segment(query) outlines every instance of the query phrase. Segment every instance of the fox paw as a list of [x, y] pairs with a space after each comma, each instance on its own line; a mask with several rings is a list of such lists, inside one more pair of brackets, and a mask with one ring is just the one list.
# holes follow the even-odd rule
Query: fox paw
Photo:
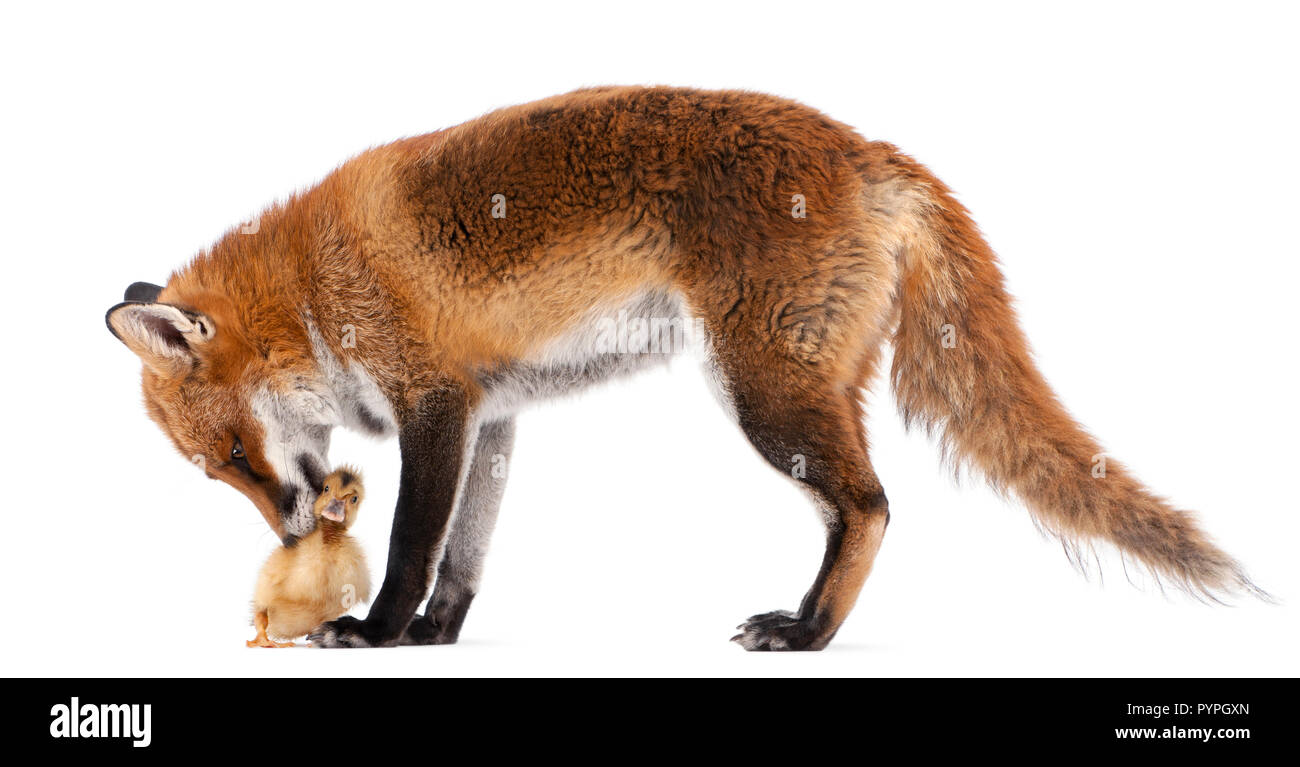
[[345, 616], [336, 620], [325, 623], [315, 629], [307, 638], [311, 646], [321, 648], [354, 648], [390, 646], [396, 644], [396, 639], [386, 639], [375, 635], [374, 627], [366, 622], [351, 616]]
[[408, 626], [402, 637], [400, 644], [405, 645], [434, 645], [455, 644], [458, 636], [447, 631], [436, 623], [433, 619], [423, 615], [417, 615]]
[[829, 642], [829, 637], [822, 638], [814, 620], [800, 617], [791, 611], [775, 611], [753, 616], [737, 627], [741, 633], [731, 638], [748, 651], [787, 651], [820, 650]]

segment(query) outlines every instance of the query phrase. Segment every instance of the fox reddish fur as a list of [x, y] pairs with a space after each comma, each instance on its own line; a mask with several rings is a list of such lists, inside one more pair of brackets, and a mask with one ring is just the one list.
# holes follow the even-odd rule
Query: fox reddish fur
[[[801, 104], [760, 93], [611, 86], [588, 89], [494, 112], [456, 127], [374, 148], [347, 162], [317, 185], [262, 213], [254, 234], [234, 230], [171, 277], [164, 289], [110, 310], [109, 327], [145, 361], [144, 388], [148, 410], [185, 456], [203, 455], [206, 471], [245, 492], [275, 531], [291, 543], [303, 523], [284, 498], [304, 482], [284, 453], [285, 431], [265, 414], [292, 410], [294, 391], [320, 389], [327, 409], [348, 407], [324, 370], [345, 369], [382, 391], [402, 446], [403, 471], [387, 577], [366, 621], [340, 619], [317, 632], [322, 646], [453, 642], [474, 593], [500, 490], [484, 475], [483, 449], [508, 450], [514, 409], [521, 401], [635, 367], [577, 347], [591, 320], [649, 295], [648, 306], [674, 306], [700, 320], [723, 401], [761, 456], [787, 474], [796, 455], [807, 461], [801, 482], [827, 519], [826, 558], [800, 609], [753, 616], [736, 639], [748, 649], [819, 649], [829, 642], [853, 606], [886, 531], [889, 504], [868, 458], [861, 400], [887, 342], [894, 343], [892, 385], [907, 421], [935, 429], [953, 454], [1023, 500], [1041, 526], [1071, 542], [1105, 541], [1173, 582], [1204, 595], [1253, 589], [1239, 565], [1210, 542], [1187, 513], [1167, 506], [1112, 461], [1101, 479], [1090, 471], [1101, 447], [1068, 416], [1032, 362], [993, 254], [949, 189], [913, 159]], [[436, 570], [438, 576], [426, 614], [413, 615]], [[242, 440], [246, 465], [229, 460], [235, 440]], [[321, 474], [303, 452], [303, 476]]]

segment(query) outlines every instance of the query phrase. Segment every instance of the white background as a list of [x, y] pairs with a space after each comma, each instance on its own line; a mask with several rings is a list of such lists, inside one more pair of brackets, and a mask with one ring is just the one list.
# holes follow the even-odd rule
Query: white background
[[[3, 639], [3, 675], [461, 675], [465, 674], [972, 675], [1295, 675], [1299, 600], [1296, 414], [1297, 209], [1300, 168], [1295, 10], [1283, 4], [1081, 4], [1071, 11], [1019, 4], [683, 4], [653, 1], [629, 5], [484, 4], [483, 10], [365, 5], [364, 10], [223, 3], [210, 7], [7, 6], [0, 24], [4, 317]], [[1083, 580], [1017, 507], [972, 481], [954, 485], [925, 436], [903, 433], [884, 382], [871, 397], [873, 457], [894, 517], [875, 571], [837, 641], [824, 654], [754, 655], [725, 641], [750, 613], [794, 607], [820, 563], [820, 525], [801, 495], [762, 463], [718, 409], [690, 363], [525, 414], [487, 576], [458, 646], [334, 652], [246, 650], [248, 602], [256, 570], [274, 541], [250, 503], [224, 484], [204, 481], [143, 414], [138, 361], [105, 330], [102, 315], [132, 280], [160, 281], [223, 231], [370, 145], [454, 124], [497, 107], [605, 82], [749, 88], [795, 97], [914, 155], [958, 191], [999, 253], [1040, 364], [1074, 414], [1157, 490], [1200, 513], [1207, 529], [1285, 604], [1214, 607], [1129, 586], [1116, 560], [1107, 558], [1104, 585]], [[331, 458], [363, 466], [370, 493], [356, 528], [380, 577], [396, 491], [397, 447], [338, 432]]]

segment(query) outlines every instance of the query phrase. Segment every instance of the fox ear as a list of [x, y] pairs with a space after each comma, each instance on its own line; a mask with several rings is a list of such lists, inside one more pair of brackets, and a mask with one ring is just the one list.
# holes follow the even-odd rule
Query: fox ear
[[125, 290], [123, 302], [156, 302], [163, 287], [154, 284], [143, 282], [134, 282]]
[[214, 337], [216, 329], [211, 320], [204, 315], [184, 310], [169, 304], [128, 301], [110, 308], [106, 316], [106, 322], [111, 332], [140, 357], [144, 363], [159, 373], [171, 375], [183, 373], [192, 367], [197, 359], [196, 352]]

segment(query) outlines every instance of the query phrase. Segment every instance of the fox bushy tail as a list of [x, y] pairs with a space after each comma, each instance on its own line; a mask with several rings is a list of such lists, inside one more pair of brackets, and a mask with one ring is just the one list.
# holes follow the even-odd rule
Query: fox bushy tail
[[1172, 508], [1112, 461], [1102, 458], [1102, 448], [1065, 410], [1034, 364], [992, 252], [965, 209], [942, 183], [918, 166], [912, 168], [921, 197], [905, 256], [900, 291], [900, 319], [894, 340], [892, 385], [908, 426], [919, 424], [940, 435], [946, 454], [986, 477], [999, 490], [1011, 492], [1025, 503], [1041, 527], [1059, 537], [1078, 564], [1079, 549], [1099, 540], [1111, 543], [1127, 558], [1147, 567], [1158, 579], [1210, 600], [1238, 591], [1268, 597], [1251, 583], [1239, 564], [1209, 541], [1190, 513]]

